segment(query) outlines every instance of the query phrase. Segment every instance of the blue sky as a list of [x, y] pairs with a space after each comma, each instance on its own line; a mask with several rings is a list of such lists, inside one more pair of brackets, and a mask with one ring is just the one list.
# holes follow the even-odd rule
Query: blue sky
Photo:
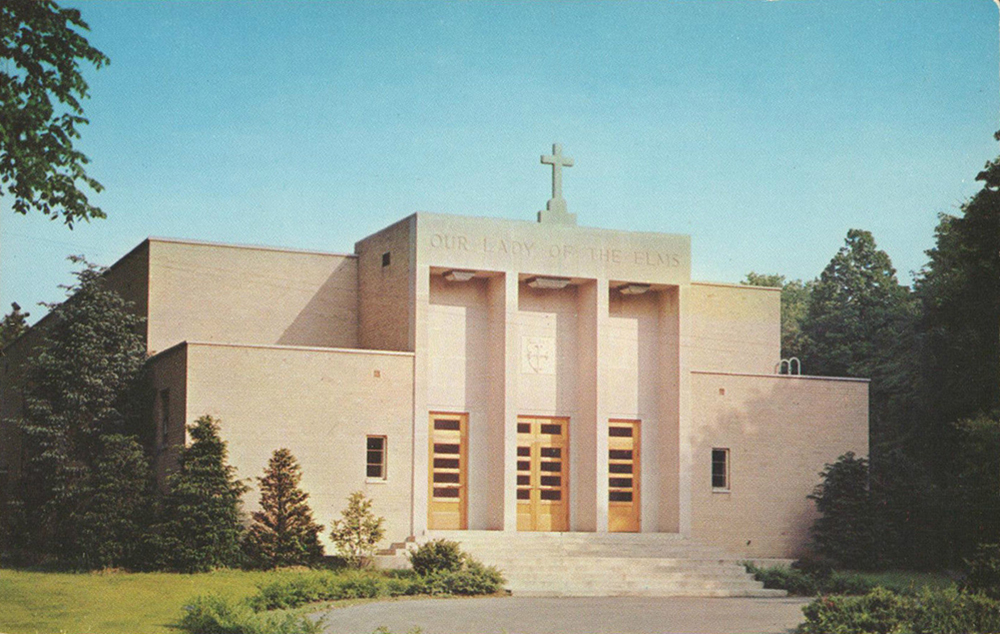
[[247, 2], [79, 3], [93, 43], [113, 60], [102, 71], [87, 70], [92, 92], [80, 147], [93, 160], [89, 170], [107, 189], [93, 199], [109, 217], [70, 231], [57, 222], [12, 214], [9, 197], [0, 198], [0, 311], [16, 300], [37, 319], [45, 312], [35, 302], [60, 300], [71, 266], [64, 257], [78, 253], [109, 265], [148, 235], [350, 252], [356, 240], [416, 210], [531, 220], [549, 197], [550, 170], [538, 161], [558, 141], [577, 164], [564, 174], [564, 194], [580, 225], [691, 234], [695, 279], [737, 282], [750, 270], [814, 278], [839, 248], [849, 228], [869, 229], [892, 258], [904, 282], [924, 264], [939, 212], [952, 213], [979, 188], [973, 177], [999, 150], [991, 134], [1000, 127], [997, 5], [989, 0], [931, 1], [690, 0], [681, 2], [363, 2], [255, 3]]

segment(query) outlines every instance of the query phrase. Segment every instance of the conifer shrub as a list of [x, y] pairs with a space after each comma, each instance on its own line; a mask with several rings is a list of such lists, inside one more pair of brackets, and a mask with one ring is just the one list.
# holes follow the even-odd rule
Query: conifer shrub
[[244, 532], [241, 514], [241, 497], [248, 487], [235, 476], [235, 468], [227, 464], [226, 443], [219, 437], [219, 423], [207, 414], [188, 427], [192, 443], [181, 451], [179, 458], [179, 470], [167, 478], [168, 491], [163, 500], [162, 516], [152, 540], [157, 551], [159, 566], [182, 572], [201, 572], [223, 567], [239, 566], [242, 562], [241, 540]]
[[339, 553], [348, 565], [354, 568], [360, 568], [370, 564], [377, 551], [378, 544], [384, 537], [384, 517], [377, 517], [372, 510], [373, 503], [361, 490], [349, 494], [347, 507], [341, 511], [342, 518], [332, 521], [331, 538]]
[[274, 451], [263, 476], [258, 479], [261, 493], [260, 510], [252, 513], [253, 523], [249, 529], [243, 545], [251, 565], [263, 568], [299, 565], [314, 566], [321, 562], [324, 552], [318, 537], [324, 527], [315, 522], [308, 501], [308, 495], [298, 487], [302, 477], [300, 466], [289, 450], [282, 448]]
[[114, 434], [103, 437], [103, 447], [97, 459], [89, 482], [90, 495], [86, 505], [78, 514], [79, 532], [79, 563], [86, 568], [134, 567], [141, 565], [141, 541], [135, 537], [148, 531], [151, 518], [152, 488], [152, 476], [148, 460], [140, 444], [132, 437]]
[[436, 572], [449, 572], [461, 569], [463, 565], [463, 554], [458, 543], [453, 541], [442, 539], [435, 539], [421, 545], [414, 551], [409, 552], [408, 556], [413, 570], [416, 574], [423, 576]]
[[192, 634], [316, 634], [322, 631], [322, 621], [312, 621], [304, 615], [282, 610], [268, 611], [254, 610], [248, 602], [224, 598], [216, 595], [198, 596], [184, 608], [185, 613], [180, 622], [180, 628]]
[[821, 475], [822, 480], [808, 497], [814, 501], [821, 516], [813, 524], [811, 532], [816, 548], [820, 554], [846, 568], [860, 570], [876, 568], [882, 563], [876, 544], [877, 527], [875, 514], [869, 493], [869, 476], [868, 461], [848, 452], [832, 464], [827, 464]]

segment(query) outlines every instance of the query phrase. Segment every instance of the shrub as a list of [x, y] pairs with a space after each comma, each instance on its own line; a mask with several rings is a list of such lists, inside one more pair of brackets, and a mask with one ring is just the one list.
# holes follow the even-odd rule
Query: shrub
[[323, 558], [323, 547], [318, 538], [324, 527], [315, 522], [308, 504], [308, 495], [299, 488], [301, 477], [301, 468], [289, 450], [283, 448], [274, 451], [262, 478], [258, 478], [261, 492], [261, 509], [252, 514], [253, 523], [244, 542], [244, 548], [252, 564], [264, 568], [299, 565], [317, 565]]
[[968, 569], [966, 578], [963, 584], [963, 588], [973, 592], [981, 592], [994, 599], [1000, 599], [1000, 544], [982, 544], [977, 548], [974, 558], [965, 561]]
[[875, 543], [876, 537], [875, 516], [869, 494], [869, 476], [868, 463], [865, 458], [857, 458], [851, 451], [832, 464], [828, 464], [820, 475], [822, 480], [808, 497], [814, 501], [821, 516], [814, 522], [811, 531], [816, 547], [821, 554], [848, 568], [857, 569], [868, 569], [878, 565], [879, 559]]
[[426, 576], [421, 578], [420, 589], [423, 593], [434, 595], [472, 595], [493, 594], [501, 591], [506, 581], [503, 575], [496, 567], [486, 566], [468, 557], [463, 568], [458, 570], [433, 572]]
[[284, 611], [257, 612], [247, 602], [227, 599], [214, 595], [196, 598], [191, 604], [185, 606], [185, 614], [180, 623], [181, 628], [193, 634], [315, 634], [322, 631], [322, 623], [310, 620], [306, 616]]
[[858, 597], [827, 596], [818, 598], [802, 609], [807, 620], [797, 628], [800, 634], [895, 634], [905, 632], [904, 626], [907, 620], [909, 601], [885, 589], [877, 588], [868, 594]]
[[800, 634], [992, 634], [1000, 631], [1000, 602], [981, 594], [960, 593], [953, 588], [936, 591], [925, 589], [911, 597], [900, 596], [882, 588], [878, 588], [863, 596], [855, 597], [830, 596], [818, 598], [803, 609], [807, 620], [797, 628]]
[[448, 572], [460, 570], [463, 565], [463, 557], [458, 543], [443, 539], [436, 539], [419, 546], [417, 550], [408, 554], [411, 565], [415, 573], [422, 576], [436, 572]]
[[161, 524], [157, 527], [156, 544], [160, 554], [160, 565], [183, 572], [198, 572], [220, 567], [235, 566], [241, 564], [242, 554], [240, 544], [243, 531], [240, 508], [242, 495], [247, 487], [235, 478], [235, 468], [226, 464], [227, 445], [219, 436], [219, 423], [210, 416], [203, 416], [188, 428], [193, 441], [191, 445], [182, 449], [179, 459], [179, 470], [168, 478], [168, 492], [164, 498], [164, 511]]
[[816, 578], [809, 574], [800, 570], [778, 566], [765, 568], [759, 567], [747, 561], [744, 565], [747, 571], [758, 581], [762, 582], [765, 588], [772, 589], [785, 589], [792, 595], [809, 596], [817, 594], [820, 590], [820, 583]]
[[375, 516], [371, 509], [373, 502], [360, 491], [355, 491], [348, 498], [348, 506], [342, 512], [342, 518], [332, 522], [331, 537], [340, 554], [350, 566], [357, 568], [367, 564], [377, 551], [377, 545], [384, 536], [384, 518]]

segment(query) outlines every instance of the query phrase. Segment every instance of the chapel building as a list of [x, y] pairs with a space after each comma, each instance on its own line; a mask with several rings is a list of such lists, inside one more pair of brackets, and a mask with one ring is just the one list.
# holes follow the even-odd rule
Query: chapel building
[[[356, 243], [352, 255], [149, 238], [108, 269], [107, 281], [141, 313], [155, 400], [152, 409], [157, 473], [162, 483], [187, 439], [186, 426], [205, 413], [217, 418], [240, 478], [260, 476], [274, 448], [288, 447], [303, 466], [303, 484], [317, 519], [328, 526], [352, 491], [363, 490], [386, 521], [389, 542], [451, 530], [678, 533], [747, 557], [795, 557], [806, 547], [815, 511], [809, 496], [824, 466], [849, 450], [864, 456], [868, 450], [868, 381], [789, 374], [780, 354], [780, 289], [692, 281], [689, 236], [578, 227], [561, 196], [561, 168], [572, 163], [556, 148], [542, 161], [554, 165], [553, 197], [535, 222], [417, 212]], [[7, 421], [20, 412], [18, 369], [38, 337], [30, 333], [7, 348], [0, 383], [0, 419]], [[21, 456], [16, 435], [6, 421], [0, 435], [0, 479], [17, 478]], [[245, 497], [255, 507], [257, 491]]]

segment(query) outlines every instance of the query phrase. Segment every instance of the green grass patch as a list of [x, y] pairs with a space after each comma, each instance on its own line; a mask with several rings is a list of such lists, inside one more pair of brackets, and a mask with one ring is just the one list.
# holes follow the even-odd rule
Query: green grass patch
[[955, 582], [946, 575], [939, 573], [903, 571], [870, 572], [852, 571], [845, 571], [849, 575], [862, 578], [873, 585], [889, 589], [899, 593], [910, 594], [915, 593], [922, 589], [937, 590], [943, 590], [955, 587]]
[[98, 632], [102, 634], [178, 634], [176, 627], [183, 615], [182, 607], [198, 595], [213, 594], [233, 600], [246, 598], [256, 593], [259, 584], [302, 574], [294, 571], [254, 572], [227, 570], [197, 574], [153, 573], [63, 573], [25, 571], [0, 568], [0, 632], [7, 634], [78, 634]]

